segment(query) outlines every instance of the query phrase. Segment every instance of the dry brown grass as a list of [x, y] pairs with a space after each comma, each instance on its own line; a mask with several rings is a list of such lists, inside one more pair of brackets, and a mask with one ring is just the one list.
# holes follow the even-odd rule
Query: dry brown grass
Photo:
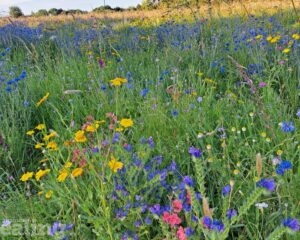
[[[162, 19], [170, 19], [174, 18], [181, 19], [194, 17], [205, 18], [209, 17], [209, 9], [207, 5], [202, 5], [197, 8], [185, 8], [181, 6], [178, 6], [171, 9], [162, 9], [147, 11], [135, 11], [115, 12], [95, 13], [91, 13], [80, 15], [43, 16], [41, 17], [23, 17], [16, 19], [12, 19], [8, 17], [4, 17], [0, 18], [0, 26], [14, 22], [21, 22], [30, 26], [36, 26], [42, 23], [47, 26], [52, 26], [57, 24], [70, 22], [76, 19], [92, 20], [97, 24], [102, 20], [116, 20], [125, 23], [138, 19], [141, 20], [147, 20], [155, 22]], [[221, 1], [215, 0], [213, 4], [212, 13], [212, 17], [218, 17], [237, 16], [235, 15], [243, 16], [251, 14], [255, 15], [259, 15], [267, 13], [270, 14], [294, 8], [291, 0], [275, 0], [271, 1], [267, 0], [240, 0], [231, 4], [227, 4]], [[300, 0], [294, 0], [295, 7], [299, 10], [300, 8]]]

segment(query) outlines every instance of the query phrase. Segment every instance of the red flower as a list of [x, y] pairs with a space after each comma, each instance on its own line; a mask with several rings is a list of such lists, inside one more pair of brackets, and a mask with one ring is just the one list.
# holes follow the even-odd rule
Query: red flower
[[164, 213], [163, 211], [163, 221], [164, 221], [168, 224], [172, 226], [173, 226], [177, 225], [181, 223], [181, 219], [176, 215], [178, 214], [169, 213], [165, 211]]

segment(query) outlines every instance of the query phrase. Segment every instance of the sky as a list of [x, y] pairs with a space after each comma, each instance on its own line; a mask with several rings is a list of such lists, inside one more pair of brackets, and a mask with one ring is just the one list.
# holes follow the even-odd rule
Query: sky
[[101, 6], [103, 6], [105, 1], [105, 5], [109, 5], [112, 7], [117, 7], [117, 6], [125, 8], [131, 6], [135, 6], [143, 1], [141, 0], [0, 0], [0, 16], [8, 15], [9, 6], [16, 6], [20, 7], [22, 11], [25, 15], [29, 15], [32, 11], [35, 12], [40, 9], [44, 9], [48, 10], [51, 8], [61, 8], [66, 10], [69, 9], [78, 9], [90, 11], [95, 8]]

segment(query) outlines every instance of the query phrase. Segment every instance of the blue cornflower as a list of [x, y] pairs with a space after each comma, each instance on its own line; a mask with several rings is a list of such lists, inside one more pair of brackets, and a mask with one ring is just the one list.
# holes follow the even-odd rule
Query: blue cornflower
[[183, 183], [188, 186], [191, 187], [195, 186], [194, 185], [194, 182], [192, 178], [189, 176], [184, 176], [183, 179]]
[[271, 192], [275, 190], [276, 184], [274, 179], [264, 179], [266, 178], [262, 179], [256, 183], [257, 187], [262, 187]]
[[217, 230], [218, 232], [222, 232], [224, 229], [224, 224], [219, 220], [213, 219], [213, 221], [211, 225], [211, 229], [213, 230]]
[[154, 206], [150, 207], [149, 206], [149, 210], [152, 214], [161, 215], [162, 212], [160, 204], [155, 204]]
[[148, 88], [144, 88], [146, 89], [142, 89], [140, 92], [140, 96], [143, 97], [144, 97], [148, 94], [149, 90]]
[[281, 127], [282, 131], [287, 133], [292, 132], [295, 130], [295, 126], [294, 126], [293, 122], [283, 122], [281, 125]]
[[172, 110], [171, 113], [171, 114], [173, 117], [177, 117], [179, 114], [178, 110], [174, 109], [176, 110]]
[[230, 194], [231, 190], [231, 186], [229, 185], [227, 185], [223, 187], [222, 190], [222, 194], [224, 197]]
[[299, 119], [300, 117], [300, 108], [299, 108], [296, 113], [296, 115]]
[[132, 145], [130, 144], [125, 143], [123, 146], [124, 148], [127, 152], [131, 152], [132, 150]]
[[231, 219], [235, 216], [237, 215], [237, 211], [234, 209], [228, 209], [226, 213], [226, 217], [230, 220]]
[[198, 148], [194, 148], [196, 147], [192, 146], [190, 147], [188, 152], [193, 156], [196, 158], [200, 158], [202, 155], [202, 153], [200, 149]]
[[155, 147], [155, 143], [152, 136], [150, 136], [147, 141], [150, 147], [150, 148], [154, 148]]
[[285, 160], [283, 161], [279, 164], [277, 165], [276, 169], [276, 173], [279, 175], [283, 175], [285, 172], [286, 171], [292, 168], [292, 163], [289, 161]]
[[188, 228], [185, 228], [185, 233], [187, 237], [189, 237], [193, 235], [194, 234], [194, 230], [190, 227], [186, 227]]
[[148, 217], [146, 217], [144, 221], [145, 221], [146, 225], [151, 225], [152, 224], [152, 220]]
[[224, 229], [224, 225], [220, 220], [214, 219], [209, 218], [211, 217], [205, 216], [202, 221], [202, 223], [204, 227], [209, 229], [211, 230], [215, 230], [219, 232], [222, 232]]
[[116, 132], [118, 133], [114, 133], [112, 140], [112, 143], [116, 143], [120, 141], [120, 133]]
[[300, 228], [298, 219], [294, 219], [289, 217], [289, 218], [284, 219], [282, 222], [282, 223], [284, 226], [289, 228], [294, 231], [299, 231]]

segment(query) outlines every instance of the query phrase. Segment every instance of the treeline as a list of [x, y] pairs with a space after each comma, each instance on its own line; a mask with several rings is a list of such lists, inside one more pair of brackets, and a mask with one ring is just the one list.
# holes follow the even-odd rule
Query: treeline
[[[30, 16], [52, 16], [65, 15], [84, 14], [88, 13], [88, 11], [85, 11], [78, 9], [65, 10], [60, 8], [59, 9], [55, 8], [53, 8], [48, 10], [44, 9], [41, 9], [36, 12], [32, 12]], [[109, 11], [118, 12], [126, 10], [138, 10], [140, 5], [136, 7], [130, 7], [125, 9], [120, 7], [117, 7], [113, 8], [108, 5], [104, 5], [106, 6], [101, 6], [96, 8], [91, 11], [94, 12], [100, 12]], [[20, 7], [15, 6], [11, 6], [9, 9], [9, 13], [10, 17], [16, 18], [20, 17], [24, 15]]]

